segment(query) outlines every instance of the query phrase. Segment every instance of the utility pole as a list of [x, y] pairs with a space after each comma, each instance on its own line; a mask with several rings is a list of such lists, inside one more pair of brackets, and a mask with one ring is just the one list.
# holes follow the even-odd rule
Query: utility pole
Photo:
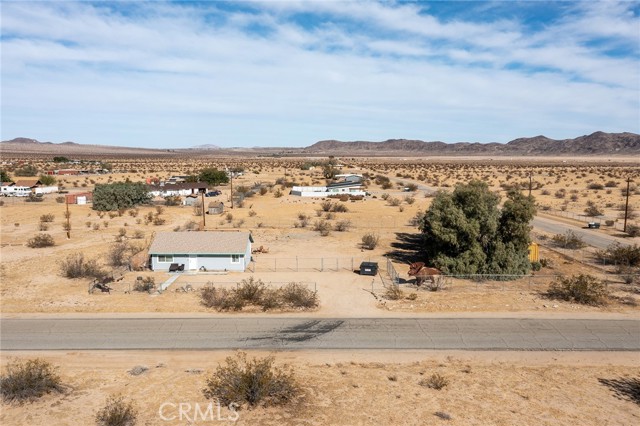
[[529, 191], [528, 195], [530, 199], [532, 192], [532, 172], [529, 172]]
[[67, 224], [66, 222], [67, 239], [70, 239], [70, 229], [71, 231], [70, 222], [70, 216], [68, 199], [65, 194], [66, 206], [66, 216]]
[[201, 192], [202, 208], [203, 227], [203, 229], [206, 228], [206, 222], [205, 209], [204, 196], [204, 192]]
[[627, 225], [628, 207], [629, 203], [630, 187], [631, 179], [632, 178], [628, 177], [626, 183], [627, 181], [626, 196], [625, 208], [624, 223], [623, 232], [627, 232]]
[[230, 180], [230, 189], [231, 193], [230, 195], [231, 209], [233, 209], [234, 208], [233, 203], [233, 172], [231, 171], [229, 172]]

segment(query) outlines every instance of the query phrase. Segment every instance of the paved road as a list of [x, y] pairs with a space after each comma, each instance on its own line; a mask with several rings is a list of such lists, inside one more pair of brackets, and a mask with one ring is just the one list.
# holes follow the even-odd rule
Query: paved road
[[240, 318], [208, 319], [4, 319], [0, 321], [0, 349], [5, 350], [78, 350], [118, 349], [392, 349], [530, 350], [640, 350], [640, 320], [552, 320], [530, 319], [323, 319], [287, 318]]
[[586, 229], [568, 224], [548, 218], [537, 216], [532, 222], [533, 227], [540, 230], [555, 234], [564, 234], [567, 230], [571, 230], [581, 237], [585, 243], [597, 248], [604, 249], [615, 242], [619, 243], [622, 245], [629, 245], [629, 242], [625, 241], [624, 239], [604, 234], [594, 229]]

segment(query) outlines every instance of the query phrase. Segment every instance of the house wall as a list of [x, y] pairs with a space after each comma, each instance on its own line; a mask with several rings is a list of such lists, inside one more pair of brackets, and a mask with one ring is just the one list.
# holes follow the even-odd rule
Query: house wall
[[[215, 270], [222, 271], [226, 270], [231, 271], [244, 271], [248, 262], [246, 259], [246, 252], [245, 255], [241, 255], [239, 263], [231, 263], [231, 255], [197, 255], [196, 270], [203, 266], [208, 270]], [[177, 254], [173, 256], [173, 262], [158, 262], [158, 255], [151, 255], [151, 266], [154, 271], [168, 270], [171, 264], [172, 263], [185, 264], [185, 270], [189, 270], [189, 260], [190, 256], [185, 254]], [[250, 257], [250, 244], [248, 244], [248, 252]]]
[[47, 186], [45, 187], [36, 187], [34, 190], [35, 194], [46, 194], [58, 192], [58, 186]]

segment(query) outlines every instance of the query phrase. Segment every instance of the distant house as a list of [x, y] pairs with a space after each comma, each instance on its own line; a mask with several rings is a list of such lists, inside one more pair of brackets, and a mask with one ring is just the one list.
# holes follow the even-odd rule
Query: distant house
[[192, 232], [161, 232], [157, 233], [149, 249], [151, 270], [167, 271], [172, 263], [183, 264], [185, 270], [194, 270], [204, 269], [212, 271], [244, 271], [251, 260], [251, 245], [253, 241], [250, 232], [217, 232], [196, 231]]
[[216, 201], [214, 202], [210, 202], [208, 205], [208, 214], [213, 215], [218, 214], [222, 214], [224, 211], [224, 205], [222, 202]]
[[18, 186], [14, 184], [16, 183], [10, 182], [3, 182], [0, 188], [0, 192], [2, 196], [9, 197], [26, 197], [32, 194], [31, 188], [26, 186]]
[[74, 169], [60, 169], [58, 170], [50, 170], [45, 173], [48, 175], [79, 175], [81, 171]]
[[167, 183], [156, 185], [148, 185], [149, 193], [153, 196], [159, 196], [163, 197], [172, 196], [185, 196], [193, 194], [204, 193], [208, 191], [208, 184], [205, 182], [184, 182], [182, 183], [172, 183], [174, 184]]
[[28, 187], [32, 189], [34, 189], [37, 187], [42, 186], [42, 182], [37, 178], [33, 178], [31, 179], [20, 179], [15, 181], [15, 186]]
[[325, 197], [333, 195], [339, 195], [344, 194], [358, 196], [362, 196], [366, 195], [363, 184], [360, 180], [350, 181], [344, 181], [332, 183], [326, 186], [312, 186], [314, 187], [296, 186], [292, 187], [291, 194], [293, 195], [305, 197]]

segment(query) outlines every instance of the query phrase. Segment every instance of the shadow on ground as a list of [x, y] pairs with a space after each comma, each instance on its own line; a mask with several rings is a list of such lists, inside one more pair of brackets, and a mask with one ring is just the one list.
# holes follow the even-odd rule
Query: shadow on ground
[[609, 379], [603, 379], [601, 378], [597, 381], [607, 386], [612, 390], [617, 398], [630, 401], [640, 405], [640, 378], [631, 378]]
[[392, 250], [388, 251], [385, 255], [392, 260], [399, 263], [410, 263], [418, 261], [424, 261], [425, 257], [425, 254], [423, 250], [423, 235], [420, 233], [396, 233], [396, 241], [391, 243]]

